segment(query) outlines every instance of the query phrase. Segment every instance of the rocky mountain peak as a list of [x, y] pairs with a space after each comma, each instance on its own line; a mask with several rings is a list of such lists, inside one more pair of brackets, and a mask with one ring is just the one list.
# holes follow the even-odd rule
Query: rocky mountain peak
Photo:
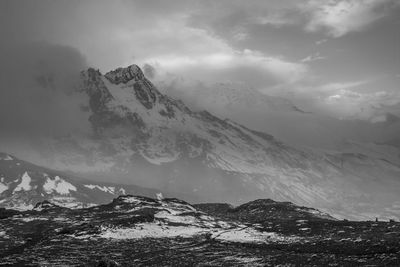
[[136, 82], [140, 80], [143, 80], [145, 77], [140, 67], [135, 64], [134, 64], [124, 68], [118, 68], [115, 70], [108, 72], [105, 76], [109, 81], [115, 84], [126, 83], [132, 80]]

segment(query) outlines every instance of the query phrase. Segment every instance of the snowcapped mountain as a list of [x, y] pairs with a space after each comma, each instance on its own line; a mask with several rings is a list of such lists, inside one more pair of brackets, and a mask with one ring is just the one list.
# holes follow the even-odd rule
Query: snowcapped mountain
[[[39, 156], [32, 157], [35, 163], [60, 170], [68, 170], [86, 176], [112, 177], [113, 181], [120, 180], [148, 187], [156, 187], [164, 191], [187, 193], [185, 200], [192, 201], [200, 197], [203, 201], [225, 201], [237, 204], [258, 198], [270, 198], [318, 208], [340, 217], [345, 216], [358, 219], [375, 217], [390, 218], [400, 218], [400, 180], [400, 168], [392, 163], [360, 154], [319, 153], [296, 149], [284, 144], [268, 134], [251, 130], [228, 119], [223, 120], [206, 111], [196, 112], [187, 107], [184, 103], [161, 93], [143, 74], [138, 66], [132, 65], [126, 68], [119, 68], [104, 75], [92, 68], [81, 73], [82, 84], [69, 93], [80, 101], [78, 106], [70, 106], [80, 110], [80, 117], [86, 120], [89, 127], [83, 131], [72, 132], [67, 135], [48, 139], [36, 148]], [[53, 188], [58, 181], [54, 176], [48, 187]], [[19, 181], [22, 193], [27, 179]]]
[[39, 208], [36, 204], [45, 200], [64, 207], [75, 208], [87, 207], [98, 204], [105, 203], [118, 196], [129, 193], [142, 194], [149, 196], [154, 196], [158, 191], [152, 190], [131, 185], [120, 185], [109, 183], [100, 183], [69, 176], [66, 174], [34, 165], [4, 153], [0, 153], [0, 207], [22, 210], [35, 208]]

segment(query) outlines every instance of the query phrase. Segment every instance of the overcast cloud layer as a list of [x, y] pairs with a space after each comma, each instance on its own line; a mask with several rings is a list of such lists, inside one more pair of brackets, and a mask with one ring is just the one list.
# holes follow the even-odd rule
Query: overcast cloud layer
[[[57, 45], [51, 52], [69, 49], [86, 58], [81, 60], [105, 72], [111, 69], [135, 63], [152, 70], [151, 78], [157, 81], [174, 82], [200, 81], [206, 84], [225, 82], [245, 84], [263, 93], [288, 98], [303, 109], [326, 114], [339, 118], [353, 118], [374, 121], [385, 120], [387, 111], [399, 115], [400, 47], [400, 2], [396, 0], [315, 0], [305, 1], [283, 0], [251, 0], [247, 1], [223, 0], [178, 0], [170, 1], [160, 0], [126, 1], [60, 1], [40, 0], [36, 1], [4, 0], [0, 2], [0, 33], [3, 47], [27, 47], [27, 54], [36, 52], [38, 46]], [[1, 67], [5, 69], [18, 49], [9, 49]], [[83, 62], [73, 66], [86, 66]], [[49, 54], [37, 54], [49, 58]]]

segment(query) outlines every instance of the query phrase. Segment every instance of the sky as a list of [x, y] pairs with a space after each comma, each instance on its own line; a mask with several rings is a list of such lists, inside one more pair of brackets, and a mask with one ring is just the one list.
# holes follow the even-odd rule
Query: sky
[[[0, 4], [1, 67], [4, 80], [12, 62], [16, 66], [13, 72], [24, 72], [28, 65], [37, 68], [36, 62], [47, 62], [46, 68], [53, 69], [56, 65], [64, 73], [76, 68], [95, 67], [104, 72], [134, 63], [148, 68], [147, 75], [153, 80], [168, 80], [199, 81], [209, 84], [225, 82], [245, 84], [264, 94], [288, 98], [303, 109], [319, 112], [341, 119], [359, 119], [372, 122], [385, 120], [387, 111], [400, 116], [400, 0], [248, 0], [244, 1], [232, 0], [145, 0], [141, 1], [71, 0], [39, 0], [35, 1], [3, 0]], [[2, 83], [3, 91], [6, 83]]]

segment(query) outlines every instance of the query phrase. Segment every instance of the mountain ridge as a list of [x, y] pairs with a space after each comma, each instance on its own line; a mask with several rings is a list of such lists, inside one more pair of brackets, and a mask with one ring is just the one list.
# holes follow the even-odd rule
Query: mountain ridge
[[83, 208], [101, 204], [111, 200], [120, 195], [130, 194], [139, 194], [154, 198], [158, 193], [162, 193], [167, 196], [185, 196], [185, 194], [164, 192], [156, 189], [146, 188], [134, 185], [100, 182], [78, 177], [71, 176], [61, 172], [32, 164], [5, 153], [0, 153], [0, 207], [21, 210], [28, 210], [36, 207], [38, 203], [47, 202], [63, 207], [72, 208]]
[[48, 264], [54, 266], [131, 266], [157, 266], [161, 263], [166, 266], [227, 265], [231, 266], [297, 265], [308, 265], [325, 266], [334, 264], [342, 266], [367, 265], [382, 265], [397, 266], [399, 262], [399, 240], [400, 222], [368, 221], [359, 222], [344, 220], [337, 220], [315, 209], [297, 206], [288, 202], [278, 202], [268, 199], [261, 199], [232, 208], [223, 204], [208, 204], [192, 205], [177, 198], [163, 198], [160, 194], [157, 199], [134, 195], [121, 195], [106, 204], [76, 209], [64, 208], [47, 201], [40, 202], [33, 209], [22, 212], [0, 208], [0, 256], [2, 260], [0, 266], [19, 266], [37, 264]]
[[[120, 68], [103, 75], [95, 69], [89, 69], [81, 73], [81, 84], [74, 93], [81, 97], [82, 118], [88, 118], [87, 134], [72, 133], [62, 139], [50, 138], [51, 146], [38, 148], [45, 150], [47, 157], [38, 157], [42, 164], [46, 166], [50, 163], [54, 169], [71, 170], [86, 177], [91, 173], [107, 175], [147, 187], [159, 188], [163, 191], [180, 192], [199, 197], [208, 202], [229, 202], [237, 204], [260, 198], [271, 198], [280, 201], [291, 201], [300, 205], [311, 206], [332, 213], [337, 217], [346, 217], [364, 219], [375, 215], [389, 218], [400, 214], [396, 207], [400, 202], [397, 190], [400, 186], [400, 181], [396, 180], [400, 172], [399, 168], [379, 159], [361, 158], [354, 154], [344, 155], [336, 153], [317, 153], [313, 151], [297, 149], [284, 144], [270, 135], [254, 131], [230, 120], [221, 119], [206, 111], [193, 111], [182, 102], [161, 93], [143, 74], [139, 67], [132, 65], [125, 68]], [[377, 174], [385, 176], [379, 182], [375, 179]]]

